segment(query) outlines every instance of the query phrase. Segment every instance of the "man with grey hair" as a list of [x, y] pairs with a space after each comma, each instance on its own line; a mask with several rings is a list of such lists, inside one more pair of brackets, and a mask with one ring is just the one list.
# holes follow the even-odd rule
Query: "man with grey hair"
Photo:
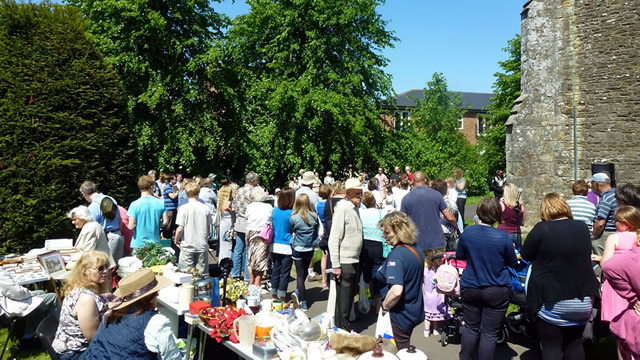
[[615, 189], [611, 187], [610, 178], [607, 173], [596, 173], [588, 180], [591, 182], [593, 191], [601, 198], [596, 207], [596, 219], [593, 227], [592, 248], [595, 255], [602, 255], [604, 249], [604, 245], [608, 236], [616, 233], [615, 216], [615, 211], [617, 207], [615, 196]]
[[[103, 228], [107, 236], [111, 256], [112, 256], [116, 264], [123, 255], [124, 238], [121, 232], [121, 224], [122, 224], [116, 201], [111, 197], [98, 192], [96, 185], [92, 181], [86, 180], [81, 184], [80, 191], [83, 198], [89, 203], [88, 207], [94, 220]], [[115, 208], [115, 216], [110, 220], [102, 211], [101, 205], [104, 198], [108, 198], [112, 201]]]
[[233, 264], [231, 275], [236, 278], [240, 277], [244, 271], [244, 281], [249, 281], [249, 272], [247, 264], [247, 258], [248, 254], [247, 250], [246, 233], [246, 208], [251, 202], [251, 192], [255, 186], [259, 186], [259, 175], [252, 171], [246, 175], [244, 186], [237, 191], [233, 205], [236, 215], [236, 221], [234, 226], [236, 231], [236, 238], [232, 256]]
[[345, 201], [341, 201], [336, 204], [333, 215], [331, 229], [328, 242], [332, 270], [336, 283], [335, 325], [350, 332], [351, 328], [348, 321], [357, 287], [357, 279], [360, 269], [359, 263], [363, 242], [363, 229], [359, 214], [359, 210], [362, 194], [362, 188], [359, 179], [352, 178], [345, 181]]

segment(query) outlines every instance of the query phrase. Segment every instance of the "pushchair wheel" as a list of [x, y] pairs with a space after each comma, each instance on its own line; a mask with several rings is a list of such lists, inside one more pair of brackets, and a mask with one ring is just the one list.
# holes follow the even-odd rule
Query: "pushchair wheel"
[[502, 326], [499, 331], [496, 340], [496, 344], [503, 344], [507, 342], [508, 338], [508, 331], [506, 326]]
[[441, 343], [443, 347], [447, 345], [448, 343], [448, 336], [447, 332], [443, 330], [441, 333]]

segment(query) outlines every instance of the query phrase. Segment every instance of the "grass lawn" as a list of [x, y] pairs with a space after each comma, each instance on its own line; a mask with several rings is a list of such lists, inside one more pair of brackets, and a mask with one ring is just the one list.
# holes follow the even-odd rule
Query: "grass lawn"
[[[18, 350], [16, 346], [19, 344], [18, 339], [10, 339], [8, 346], [3, 359], [14, 359], [37, 360], [46, 360], [50, 358], [46, 351], [39, 346], [26, 350]], [[6, 340], [8, 333], [8, 329], [4, 328], [0, 330], [0, 346], [2, 346]]]
[[484, 194], [486, 195], [482, 195], [468, 196], [467, 198], [466, 205], [473, 205], [478, 204], [481, 200], [482, 198], [487, 197], [493, 197], [493, 194]]

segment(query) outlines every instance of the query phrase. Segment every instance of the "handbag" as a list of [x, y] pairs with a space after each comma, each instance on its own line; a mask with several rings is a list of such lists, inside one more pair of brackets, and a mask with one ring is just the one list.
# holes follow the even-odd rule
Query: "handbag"
[[237, 232], [236, 232], [234, 227], [233, 226], [224, 234], [223, 239], [223, 241], [230, 242], [234, 241], [236, 238]]
[[271, 224], [267, 223], [262, 229], [258, 235], [259, 237], [263, 239], [269, 244], [273, 243], [274, 237], [274, 232]]

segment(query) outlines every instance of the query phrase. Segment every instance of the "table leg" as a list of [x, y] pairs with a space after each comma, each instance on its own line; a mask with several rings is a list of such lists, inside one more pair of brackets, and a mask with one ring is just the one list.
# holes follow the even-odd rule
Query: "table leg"
[[56, 283], [56, 280], [52, 277], [50, 277], [49, 281], [54, 291], [57, 296], [60, 305], [61, 303], [62, 305], [62, 299], [61, 294], [58, 287]]
[[193, 325], [189, 324], [189, 327], [187, 341], [187, 348], [186, 359], [184, 360], [190, 360], [190, 352], [192, 339], [193, 331]]
[[198, 357], [199, 360], [203, 360], [204, 358], [205, 349], [206, 345], [206, 334], [204, 331], [200, 331], [200, 345], [198, 351], [199, 354]]

